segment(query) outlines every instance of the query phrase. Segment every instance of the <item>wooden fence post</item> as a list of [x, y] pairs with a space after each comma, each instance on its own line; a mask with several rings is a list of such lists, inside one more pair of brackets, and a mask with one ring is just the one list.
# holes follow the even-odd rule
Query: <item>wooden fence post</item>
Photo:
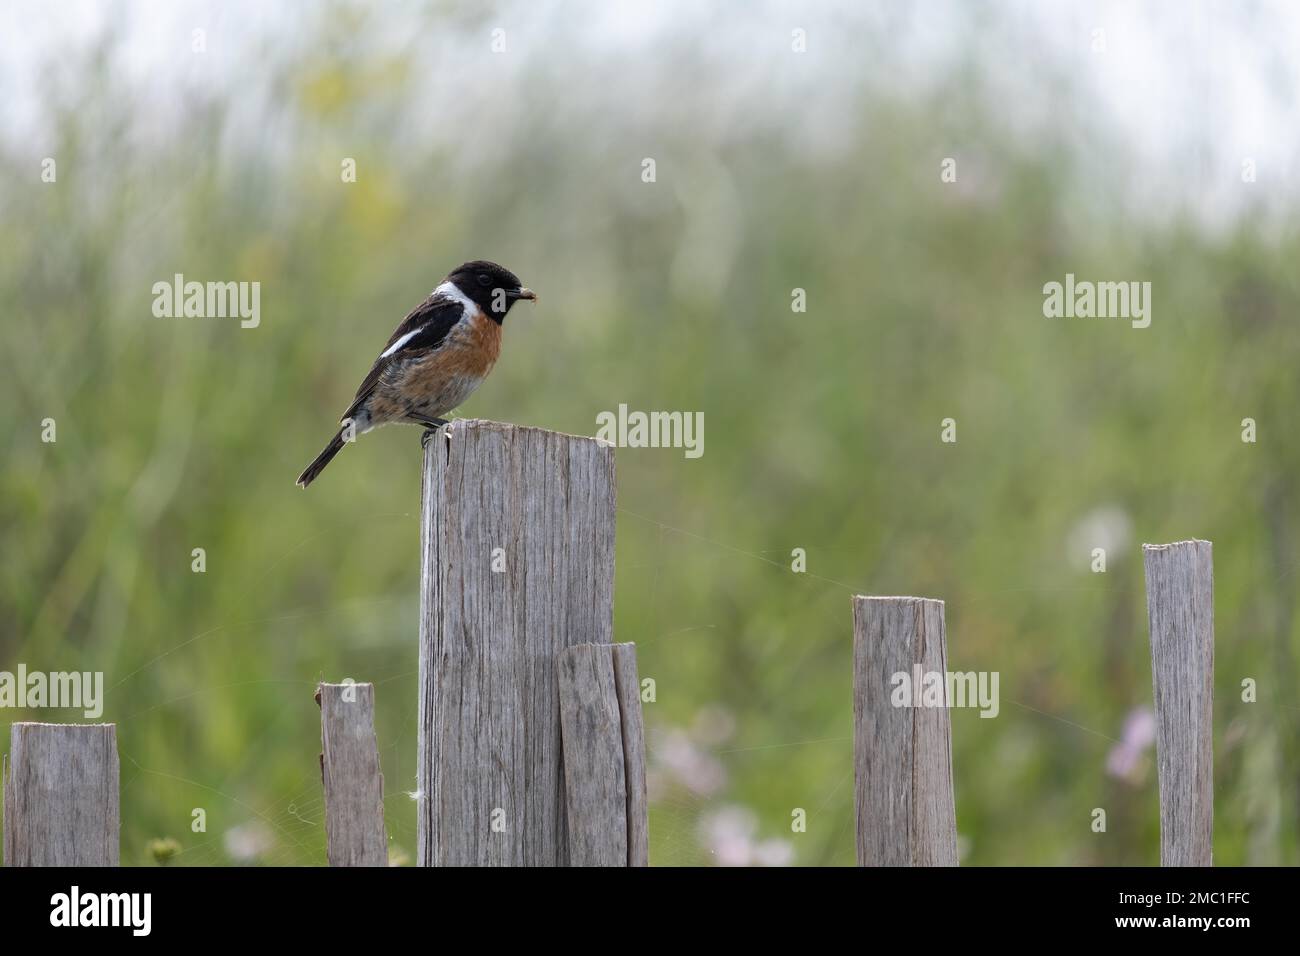
[[648, 817], [642, 713], [634, 643], [610, 645], [582, 644], [562, 650], [559, 660], [559, 688], [571, 866], [648, 866]]
[[[958, 864], [952, 773], [950, 717], [947, 705], [945, 620], [943, 601], [910, 597], [854, 597], [854, 688], [857, 855], [860, 866], [954, 866]], [[912, 686], [912, 706], [894, 706], [891, 699], [897, 673], [914, 682], [916, 665], [925, 673], [943, 674], [943, 707], [918, 707], [922, 687]]]
[[613, 449], [597, 440], [479, 420], [459, 420], [426, 437], [423, 476], [417, 855], [419, 865], [566, 865], [569, 861], [557, 670], [559, 651], [576, 643], [611, 643], [615, 514]]
[[1208, 541], [1192, 540], [1163, 545], [1143, 545], [1157, 732], [1156, 741], [1161, 821], [1161, 864], [1165, 866], [1212, 866], [1213, 823], [1213, 667], [1214, 649], [1212, 544]]
[[316, 699], [321, 708], [322, 730], [321, 764], [324, 799], [328, 862], [332, 866], [388, 866], [387, 841], [384, 824], [383, 781], [374, 728], [374, 686], [369, 683], [322, 684], [317, 689]]
[[119, 766], [114, 724], [76, 725], [18, 722], [11, 725], [8, 773], [4, 783], [4, 852], [6, 866], [118, 866], [120, 849]]

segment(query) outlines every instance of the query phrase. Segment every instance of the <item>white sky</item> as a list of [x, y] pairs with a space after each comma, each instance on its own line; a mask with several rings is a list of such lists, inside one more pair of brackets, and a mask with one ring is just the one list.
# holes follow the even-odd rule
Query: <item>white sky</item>
[[[1116, 131], [1142, 169], [1146, 203], [1189, 201], [1210, 221], [1229, 219], [1253, 195], [1240, 185], [1240, 162], [1249, 156], [1258, 166], [1258, 192], [1292, 200], [1300, 189], [1300, 130], [1296, 107], [1300, 61], [1300, 1], [1164, 2], [1013, 0], [978, 5], [960, 0], [715, 3], [675, 0], [568, 3], [516, 0], [489, 8], [473, 3], [461, 20], [474, 36], [499, 23], [522, 56], [566, 57], [579, 77], [583, 62], [622, 58], [634, 80], [639, 57], [646, 63], [672, 44], [697, 43], [737, 76], [768, 74], [788, 61], [790, 29], [807, 29], [811, 67], [802, 78], [805, 93], [832, 89], [838, 73], [861, 71], [873, 81], [902, 91], [930, 89], [944, 73], [937, 66], [973, 51], [1003, 113], [1030, 132], [1044, 125], [1057, 131], [1073, 123], [1042, 78], [1051, 70], [1066, 70], [1085, 95], [1069, 102]], [[42, 64], [76, 59], [107, 22], [118, 25], [125, 37], [123, 70], [162, 99], [194, 82], [236, 84], [257, 65], [257, 48], [268, 40], [292, 46], [315, 34], [302, 26], [326, 7], [304, 2], [267, 3], [262, 0], [0, 0], [0, 136], [39, 139], [42, 121], [35, 94]], [[464, 36], [412, 37], [408, 16], [422, 7], [408, 0], [390, 0], [383, 17], [395, 48], [418, 42], [442, 65], [464, 53]], [[189, 54], [190, 30], [207, 29], [209, 50], [201, 61]], [[730, 95], [743, 107], [742, 93], [711, 89], [697, 106]], [[979, 29], [984, 9], [992, 9], [1000, 30]], [[1105, 30], [1105, 53], [1093, 51], [1094, 30]], [[609, 91], [575, 89], [575, 95], [600, 95]]]

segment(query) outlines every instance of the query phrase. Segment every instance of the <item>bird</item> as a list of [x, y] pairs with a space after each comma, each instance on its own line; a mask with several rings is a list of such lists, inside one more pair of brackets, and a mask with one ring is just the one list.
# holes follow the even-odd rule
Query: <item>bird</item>
[[360, 385], [351, 404], [341, 417], [338, 431], [295, 482], [305, 490], [354, 436], [389, 423], [417, 424], [433, 429], [449, 423], [442, 417], [463, 403], [478, 387], [494, 366], [500, 351], [503, 321], [513, 305], [520, 300], [538, 301], [535, 292], [523, 286], [516, 275], [502, 266], [487, 260], [469, 260], [455, 269], [401, 321]]

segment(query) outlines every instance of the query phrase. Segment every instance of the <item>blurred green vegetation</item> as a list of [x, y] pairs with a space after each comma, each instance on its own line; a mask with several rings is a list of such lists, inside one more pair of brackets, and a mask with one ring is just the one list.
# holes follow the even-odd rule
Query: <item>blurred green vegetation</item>
[[[722, 67], [689, 38], [651, 64], [583, 53], [492, 59], [487, 20], [434, 8], [418, 17], [421, 32], [474, 36], [483, 54], [428, 86], [418, 43], [393, 51], [374, 40], [383, 18], [342, 8], [297, 26], [312, 42], [281, 46], [267, 36], [253, 72], [227, 87], [195, 74], [176, 87], [120, 69], [123, 32], [107, 31], [92, 58], [52, 60], [41, 94], [52, 140], [0, 139], [0, 303], [4, 307], [0, 495], [0, 669], [102, 670], [122, 753], [123, 863], [151, 865], [164, 845], [172, 864], [324, 864], [315, 685], [320, 678], [375, 681], [389, 828], [398, 857], [414, 855], [419, 430], [386, 428], [347, 450], [306, 494], [293, 486], [398, 319], [455, 263], [478, 256], [502, 261], [542, 294], [539, 307], [512, 312], [498, 369], [460, 413], [591, 435], [597, 412], [618, 407], [703, 411], [706, 453], [620, 449], [615, 630], [658, 686], [646, 715], [652, 758], [652, 863], [853, 862], [851, 595], [909, 593], [946, 599], [950, 667], [1001, 672], [1001, 714], [952, 713], [958, 823], [964, 864], [1156, 864], [1160, 853], [1152, 750], [1122, 780], [1105, 769], [1128, 716], [1152, 702], [1139, 544], [1204, 536], [1216, 546], [1215, 863], [1296, 864], [1300, 809], [1297, 584], [1300, 237], [1269, 208], [1216, 232], [1190, 216], [1156, 219], [1111, 196], [1136, 171], [1106, 131], [1064, 107], [1059, 129], [1025, 136], [981, 86], [978, 49], [931, 90], [907, 94], [822, 64], [833, 90], [834, 137], [807, 138], [780, 68], [711, 99]], [[1065, 277], [1151, 281], [1154, 322], [1044, 319], [1041, 287]], [[191, 280], [261, 281], [261, 324], [153, 317], [151, 286], [179, 272]], [[1105, 575], [1088, 570], [1098, 537], [1111, 545]], [[6, 712], [4, 719], [76, 720], [71, 712]], [[943, 157], [958, 158], [958, 183], [939, 182]], [[640, 75], [645, 99], [628, 99], [625, 71]], [[938, 441], [943, 418], [957, 419], [957, 444]], [[1107, 808], [1108, 833], [1090, 831], [1092, 808]], [[1244, 677], [1259, 681], [1259, 702], [1240, 702]], [[57, 183], [40, 181], [42, 157], [57, 158]], [[806, 548], [808, 573], [791, 573], [791, 549]], [[357, 159], [357, 183], [339, 181], [342, 158]], [[1260, 423], [1257, 444], [1239, 440], [1246, 416]], [[791, 809], [808, 811], [807, 833], [791, 833]], [[41, 443], [42, 419], [56, 419], [57, 443]], [[792, 289], [807, 290], [807, 313], [791, 312]], [[192, 809], [206, 809], [207, 832], [190, 832]], [[657, 182], [640, 180], [645, 156], [657, 159]], [[190, 571], [196, 547], [206, 549], [206, 573]]]

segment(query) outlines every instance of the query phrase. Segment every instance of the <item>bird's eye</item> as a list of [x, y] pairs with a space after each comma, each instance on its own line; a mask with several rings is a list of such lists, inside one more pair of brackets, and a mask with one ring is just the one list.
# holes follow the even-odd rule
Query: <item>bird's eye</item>
[[479, 273], [477, 279], [479, 284], [485, 288], [491, 286], [492, 280], [488, 274], [484, 273]]

